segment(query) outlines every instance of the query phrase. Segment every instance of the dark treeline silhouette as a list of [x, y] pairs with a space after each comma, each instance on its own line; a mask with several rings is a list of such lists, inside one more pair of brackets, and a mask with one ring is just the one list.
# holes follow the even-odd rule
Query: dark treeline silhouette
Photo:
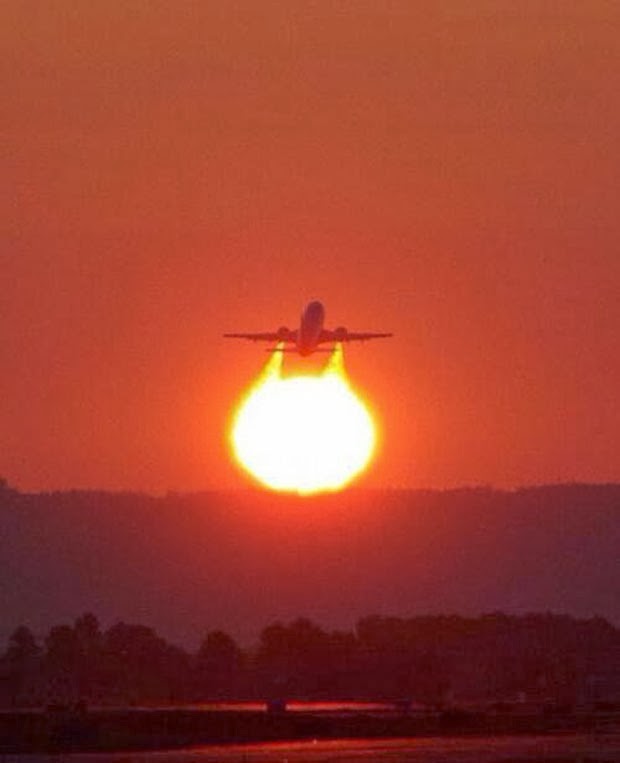
[[[8, 645], [0, 657], [0, 701], [4, 706], [83, 701], [92, 704], [197, 702], [211, 699], [330, 698], [406, 698], [432, 705], [460, 698], [579, 700], [586, 697], [609, 697], [618, 691], [620, 600], [618, 549], [620, 545], [620, 485], [559, 485], [508, 491], [481, 488], [441, 491], [353, 491], [307, 499], [256, 492], [151, 495], [94, 491], [24, 494], [0, 479], [0, 565], [5, 571], [0, 638]], [[350, 631], [342, 628], [365, 612], [430, 613], [457, 611], [464, 615], [501, 609], [511, 613], [483, 616], [365, 617]], [[57, 612], [81, 612], [95, 606], [103, 622], [113, 622], [120, 612], [127, 622], [142, 622], [146, 612], [153, 627], [118, 622], [105, 630], [91, 614], [52, 628]], [[275, 613], [286, 622], [267, 625], [252, 649], [242, 649], [230, 634], [200, 631], [200, 623], [224, 623], [246, 645]], [[296, 612], [319, 612], [330, 627], [293, 619]], [[550, 609], [581, 617], [521, 614]], [[30, 626], [12, 631], [12, 625], [26, 621]]]
[[72, 623], [53, 626], [41, 644], [25, 625], [15, 629], [0, 660], [0, 700], [4, 707], [87, 704], [92, 705], [180, 704], [219, 700], [334, 700], [341, 699], [411, 701], [435, 707], [461, 701], [523, 701], [562, 703], [566, 705], [598, 701], [617, 701], [620, 697], [620, 631], [600, 617], [583, 620], [564, 615], [532, 614], [518, 617], [497, 613], [471, 618], [453, 615], [404, 618], [372, 616], [359, 620], [354, 631], [327, 631], [305, 618], [286, 624], [274, 623], [263, 629], [256, 647], [243, 651], [231, 636], [219, 630], [207, 633], [195, 654], [172, 645], [147, 626], [119, 622], [104, 631], [94, 615], [87, 612]]

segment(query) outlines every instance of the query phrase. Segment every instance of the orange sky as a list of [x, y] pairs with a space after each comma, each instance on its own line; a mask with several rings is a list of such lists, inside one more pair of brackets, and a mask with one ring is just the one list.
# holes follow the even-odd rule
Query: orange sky
[[345, 358], [352, 377], [381, 414], [385, 438], [380, 457], [361, 484], [398, 487], [620, 480], [620, 345], [620, 147], [620, 6], [612, 0], [546, 2], [370, 0], [257, 2], [91, 0], [86, 3], [6, 1], [0, 11], [3, 72], [3, 194], [0, 319], [0, 473], [21, 489], [84, 487], [185, 490], [245, 485], [227, 456], [224, 431], [232, 404], [266, 359], [260, 347], [220, 339], [225, 330], [265, 330], [294, 324], [306, 299], [323, 299], [329, 326], [395, 331], [397, 339], [348, 349]]

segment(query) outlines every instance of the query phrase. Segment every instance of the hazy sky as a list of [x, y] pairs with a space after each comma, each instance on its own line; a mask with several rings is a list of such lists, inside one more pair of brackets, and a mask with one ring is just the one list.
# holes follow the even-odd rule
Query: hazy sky
[[620, 213], [620, 5], [614, 0], [469, 0], [161, 1], [91, 0], [87, 3], [7, 0], [0, 9], [2, 52], [2, 221], [0, 323], [0, 473], [22, 489], [93, 487], [163, 490], [244, 485], [227, 454], [224, 429], [235, 401], [266, 359], [260, 347], [220, 339], [226, 330], [265, 330], [294, 324], [306, 299], [323, 299], [329, 324], [364, 330], [393, 330], [396, 339], [349, 349], [345, 356], [351, 376], [379, 412], [385, 437], [381, 455], [362, 483], [377, 486], [447, 486], [476, 483], [505, 485], [574, 480], [620, 480]]

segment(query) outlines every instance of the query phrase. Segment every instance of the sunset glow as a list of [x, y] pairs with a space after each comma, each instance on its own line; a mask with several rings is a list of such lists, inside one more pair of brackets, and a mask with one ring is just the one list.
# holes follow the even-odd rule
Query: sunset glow
[[367, 407], [350, 384], [343, 364], [342, 347], [338, 344], [325, 367], [319, 374], [305, 374], [286, 377], [282, 375], [283, 353], [275, 352], [235, 412], [230, 434], [231, 445], [235, 457], [242, 467], [263, 485], [274, 490], [307, 494], [341, 489], [351, 482], [368, 464], [374, 452], [376, 440], [375, 424]]

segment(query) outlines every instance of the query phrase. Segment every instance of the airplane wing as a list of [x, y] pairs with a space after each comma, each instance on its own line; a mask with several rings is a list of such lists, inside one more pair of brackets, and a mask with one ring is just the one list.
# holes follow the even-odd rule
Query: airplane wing
[[388, 338], [394, 335], [391, 333], [379, 333], [357, 332], [347, 332], [346, 336], [345, 341], [366, 341], [371, 339], [382, 338]]
[[393, 337], [392, 333], [358, 332], [339, 330], [338, 329], [333, 331], [325, 330], [321, 333], [321, 342], [328, 342], [367, 341], [373, 339]]
[[264, 333], [229, 333], [223, 334], [223, 337], [228, 338], [235, 338], [246, 339], [254, 341], [264, 341], [273, 342], [282, 341], [282, 337], [276, 332], [266, 332]]

